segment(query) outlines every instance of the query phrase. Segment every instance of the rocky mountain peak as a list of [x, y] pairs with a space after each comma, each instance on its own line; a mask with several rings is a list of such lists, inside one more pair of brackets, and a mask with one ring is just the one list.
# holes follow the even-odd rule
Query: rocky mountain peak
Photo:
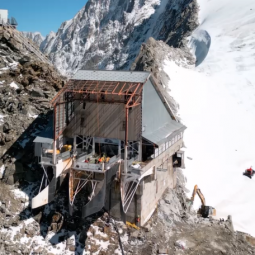
[[31, 40], [39, 47], [44, 40], [46, 38], [42, 36], [40, 32], [22, 32], [23, 36], [24, 36]]
[[151, 37], [165, 42], [169, 45], [175, 47], [182, 47], [185, 43], [185, 39], [198, 24], [197, 17], [197, 12], [198, 8], [196, 0], [168, 0], [164, 1], [156, 0], [115, 0], [113, 1], [89, 0], [85, 6], [76, 14], [74, 18], [63, 23], [56, 34], [49, 34], [42, 43], [40, 48], [52, 61], [61, 73], [70, 76], [78, 70], [82, 68], [91, 69], [129, 69], [134, 60], [139, 52], [141, 44]]

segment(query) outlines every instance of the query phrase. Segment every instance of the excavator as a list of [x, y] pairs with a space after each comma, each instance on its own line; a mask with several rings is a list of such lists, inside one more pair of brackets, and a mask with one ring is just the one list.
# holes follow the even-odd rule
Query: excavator
[[189, 206], [192, 206], [195, 198], [196, 194], [198, 195], [200, 199], [202, 204], [200, 209], [198, 210], [198, 214], [201, 214], [202, 216], [202, 217], [206, 218], [210, 216], [216, 216], [216, 212], [215, 208], [214, 208], [210, 206], [206, 206], [205, 198], [201, 191], [198, 187], [199, 186], [195, 185], [192, 195], [191, 199], [190, 200], [191, 205]]

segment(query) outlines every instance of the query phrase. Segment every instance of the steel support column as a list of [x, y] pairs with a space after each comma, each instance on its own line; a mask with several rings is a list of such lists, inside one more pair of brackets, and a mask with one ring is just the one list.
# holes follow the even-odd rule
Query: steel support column
[[77, 148], [76, 139], [76, 135], [74, 135], [73, 148], [73, 152], [75, 155], [76, 151], [76, 146]]
[[53, 148], [52, 161], [55, 166], [56, 162], [56, 123], [57, 119], [56, 114], [56, 106], [54, 106], [54, 114], [53, 119], [54, 123], [53, 132], [54, 132], [53, 137], [54, 137]]
[[124, 154], [125, 152], [124, 157], [124, 171], [126, 175], [128, 169], [128, 165], [127, 161], [128, 162], [127, 158], [128, 150], [128, 118], [129, 108], [127, 107], [125, 108], [126, 112], [126, 120], [125, 125], [126, 123], [125, 128], [125, 149]]
[[142, 160], [142, 141], [141, 139], [138, 143], [138, 161], [141, 162]]
[[118, 143], [118, 153], [120, 156], [121, 158], [121, 140], [119, 140]]
[[93, 139], [92, 146], [92, 153], [94, 156], [95, 152], [95, 137], [91, 138]]

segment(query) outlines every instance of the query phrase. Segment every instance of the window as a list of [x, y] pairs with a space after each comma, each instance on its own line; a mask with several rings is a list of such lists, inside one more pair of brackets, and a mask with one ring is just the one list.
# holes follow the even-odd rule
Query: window
[[159, 149], [155, 149], [155, 156], [156, 158], [159, 154]]

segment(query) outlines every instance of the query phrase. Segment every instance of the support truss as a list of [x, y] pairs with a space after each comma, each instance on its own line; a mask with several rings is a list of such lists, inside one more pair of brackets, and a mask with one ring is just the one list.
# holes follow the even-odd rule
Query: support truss
[[[91, 102], [112, 103], [121, 103], [125, 104], [127, 108], [134, 107], [141, 104], [142, 95], [142, 91], [144, 83], [126, 82], [119, 82], [99, 81], [77, 80], [70, 80], [64, 87], [53, 99], [50, 103], [54, 106], [58, 104], [62, 104], [67, 102], [66, 94], [70, 93], [74, 95], [73, 100], [87, 101]], [[77, 96], [78, 93], [81, 96]]]
[[95, 191], [97, 186], [100, 181], [96, 180], [93, 179], [93, 173], [88, 174], [90, 175], [85, 176], [83, 171], [79, 171], [71, 169], [70, 171], [69, 184], [69, 201], [71, 206], [73, 206], [75, 199], [77, 195], [87, 184], [91, 184], [91, 191], [89, 196], [88, 197], [89, 201], [92, 200], [95, 195]]
[[125, 178], [123, 178], [123, 181], [121, 189], [121, 194], [123, 210], [126, 214], [132, 201], [137, 189], [140, 182], [139, 175], [131, 174], [125, 174]]

